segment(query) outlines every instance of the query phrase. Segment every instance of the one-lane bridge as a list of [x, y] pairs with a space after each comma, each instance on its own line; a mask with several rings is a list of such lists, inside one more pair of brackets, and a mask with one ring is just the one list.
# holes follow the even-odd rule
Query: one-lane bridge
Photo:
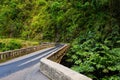
[[[62, 58], [65, 54], [69, 47], [69, 45], [67, 44], [59, 44], [55, 45], [54, 43], [46, 43], [48, 44], [44, 44], [27, 48], [23, 49], [21, 49], [10, 51], [0, 53], [0, 61], [8, 60], [9, 59], [13, 59], [3, 63], [0, 63], [0, 80], [92, 80], [92, 79], [74, 71], [60, 64], [59, 64]], [[25, 55], [26, 54], [28, 55]], [[17, 57], [19, 58], [16, 58]]]

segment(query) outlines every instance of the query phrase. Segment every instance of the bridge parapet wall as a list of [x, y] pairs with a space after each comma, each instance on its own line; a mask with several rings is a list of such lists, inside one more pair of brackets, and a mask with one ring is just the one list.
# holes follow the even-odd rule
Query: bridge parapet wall
[[60, 63], [61, 61], [61, 60], [66, 53], [69, 47], [70, 46], [66, 45], [65, 46], [58, 50], [59, 51], [54, 52], [46, 57], [48, 59], [55, 62]]
[[34, 46], [26, 48], [18, 49], [9, 51], [1, 52], [0, 55], [0, 61], [9, 59], [20, 56], [34, 52], [45, 48], [53, 47], [55, 44], [53, 43], [46, 43], [48, 44], [43, 43], [43, 44], [36, 46]]
[[46, 57], [41, 59], [40, 64], [40, 70], [41, 72], [52, 80], [93, 80], [91, 79], [88, 77], [86, 77], [86, 76], [72, 70], [60, 64], [59, 64], [62, 58], [65, 54], [69, 47], [69, 45], [64, 45], [64, 46], [55, 52], [54, 52]]

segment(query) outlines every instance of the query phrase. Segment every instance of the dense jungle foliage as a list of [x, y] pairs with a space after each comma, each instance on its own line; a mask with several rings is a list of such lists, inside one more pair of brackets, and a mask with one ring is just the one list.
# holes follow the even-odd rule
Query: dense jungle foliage
[[3, 38], [17, 38], [26, 39], [41, 40], [45, 41], [62, 42], [66, 42], [71, 44], [71, 47], [68, 53], [64, 58], [69, 67], [73, 68], [72, 69], [77, 71], [90, 77], [95, 80], [120, 80], [120, 0], [0, 0], [0, 37]]

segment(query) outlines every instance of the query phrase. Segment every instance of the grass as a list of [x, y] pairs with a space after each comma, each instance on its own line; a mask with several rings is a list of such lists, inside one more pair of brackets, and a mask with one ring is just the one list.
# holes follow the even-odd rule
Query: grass
[[12, 38], [7, 38], [1, 39], [0, 37], [0, 52], [11, 50], [19, 49], [22, 48], [26, 48], [30, 46], [40, 45], [39, 44], [39, 42], [35, 41], [25, 40]]

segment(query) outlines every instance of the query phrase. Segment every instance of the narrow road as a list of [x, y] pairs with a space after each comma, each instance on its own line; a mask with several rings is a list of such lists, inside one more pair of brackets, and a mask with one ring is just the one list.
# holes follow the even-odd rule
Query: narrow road
[[40, 59], [57, 50], [61, 47], [63, 46], [57, 46], [53, 48], [49, 48], [35, 52], [21, 57], [17, 58], [14, 59], [4, 63], [0, 64], [0, 80], [50, 80], [42, 74], [39, 70], [40, 63]]

